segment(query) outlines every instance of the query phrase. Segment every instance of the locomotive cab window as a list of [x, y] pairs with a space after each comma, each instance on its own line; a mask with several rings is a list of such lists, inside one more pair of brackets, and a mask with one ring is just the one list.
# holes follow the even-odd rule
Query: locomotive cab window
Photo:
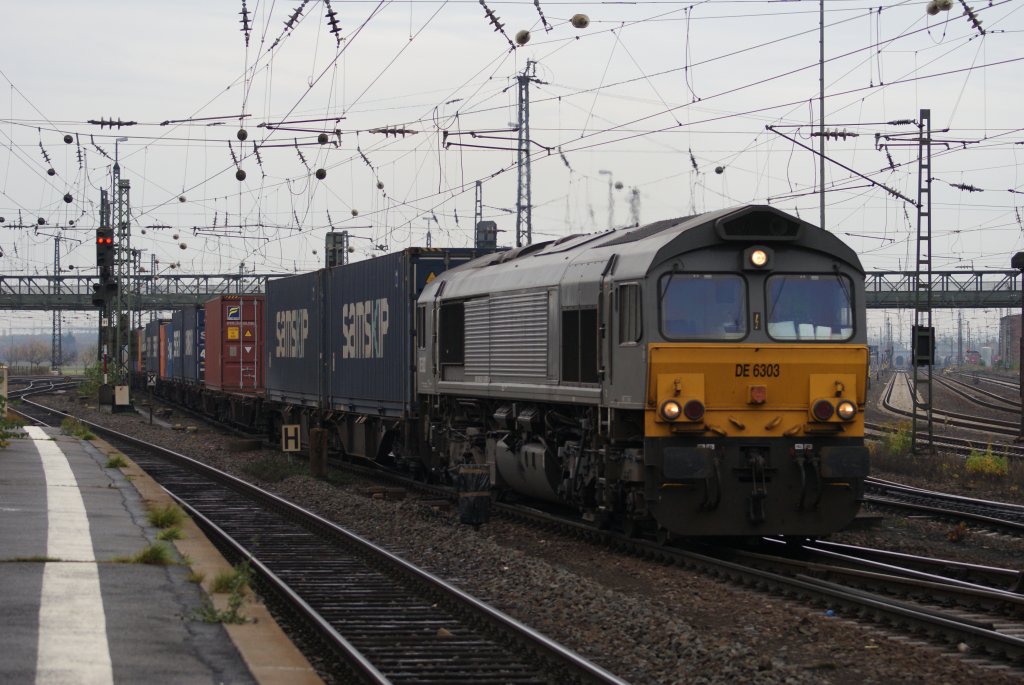
[[660, 307], [661, 329], [666, 339], [689, 340], [733, 340], [745, 338], [747, 332], [747, 310], [745, 281], [741, 276], [732, 274], [682, 274], [676, 273], [663, 276], [659, 286], [662, 292]]
[[642, 336], [642, 323], [640, 289], [639, 284], [633, 283], [620, 285], [617, 290], [617, 311], [619, 319], [619, 345], [639, 342]]
[[768, 278], [766, 286], [767, 310], [767, 332], [771, 338], [781, 341], [807, 340], [830, 341], [850, 340], [854, 330], [852, 292], [852, 281], [842, 274], [804, 274], [799, 275], [774, 275]]

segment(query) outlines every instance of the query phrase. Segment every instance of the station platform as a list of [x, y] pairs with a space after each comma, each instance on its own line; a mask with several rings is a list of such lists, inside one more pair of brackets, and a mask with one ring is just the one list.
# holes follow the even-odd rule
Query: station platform
[[[240, 613], [251, 621], [238, 625], [208, 623], [198, 618], [205, 591], [194, 581], [201, 577], [207, 588], [218, 572], [231, 568], [190, 520], [181, 525], [183, 538], [173, 544], [177, 563], [162, 566], [128, 562], [131, 557], [155, 541], [156, 529], [147, 523], [147, 508], [171, 502], [168, 495], [129, 460], [127, 469], [104, 468], [112, 449], [101, 441], [85, 441], [62, 434], [59, 429], [27, 427], [0, 452], [0, 613], [4, 618], [0, 623], [0, 682], [45, 684], [198, 683], [276, 684], [321, 682], [305, 658], [286, 637], [263, 606], [250, 595]], [[214, 594], [214, 606], [225, 607], [227, 596]]]

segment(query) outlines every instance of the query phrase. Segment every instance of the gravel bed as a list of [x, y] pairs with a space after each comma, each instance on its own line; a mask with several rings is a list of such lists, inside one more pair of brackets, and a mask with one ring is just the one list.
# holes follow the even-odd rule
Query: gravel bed
[[[412, 497], [399, 501], [369, 499], [361, 492], [365, 483], [347, 475], [343, 484], [330, 484], [300, 475], [261, 485], [383, 545], [572, 648], [632, 683], [764, 683], [813, 684], [908, 683], [962, 685], [1021, 683], [1021, 672], [975, 664], [968, 655], [911, 642], [813, 607], [737, 587], [673, 567], [625, 556], [587, 543], [562, 539], [520, 524], [497, 519], [476, 529], [458, 524], [455, 513], [436, 509]], [[231, 439], [206, 426], [193, 435], [149, 425], [138, 416], [102, 414], [70, 401], [69, 396], [50, 396], [52, 407], [73, 407], [79, 416], [179, 451], [244, 477], [245, 464], [279, 453], [272, 451], [230, 452]], [[910, 543], [930, 551], [930, 540], [941, 538], [941, 526], [925, 535], [896, 518], [878, 530], [843, 535], [863, 537], [862, 544], [906, 548]], [[958, 549], [969, 556], [981, 537], [968, 536]], [[188, 425], [198, 425], [194, 419], [177, 419]]]

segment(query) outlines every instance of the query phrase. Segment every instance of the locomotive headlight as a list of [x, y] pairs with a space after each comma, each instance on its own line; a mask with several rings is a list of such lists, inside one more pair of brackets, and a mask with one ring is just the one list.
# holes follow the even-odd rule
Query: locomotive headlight
[[682, 407], [676, 400], [667, 400], [662, 403], [659, 411], [663, 419], [667, 421], [676, 421], [682, 413]]
[[836, 413], [841, 420], [846, 421], [853, 419], [857, 412], [857, 409], [853, 402], [848, 400], [844, 400], [839, 402], [836, 408]]
[[773, 256], [773, 252], [771, 248], [763, 245], [755, 245], [749, 247], [744, 250], [743, 254], [742, 269], [750, 271], [766, 270], [772, 268]]

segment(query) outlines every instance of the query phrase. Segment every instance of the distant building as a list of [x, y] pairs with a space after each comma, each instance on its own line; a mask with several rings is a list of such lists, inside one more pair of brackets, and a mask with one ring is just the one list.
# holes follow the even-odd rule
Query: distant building
[[1020, 358], [1021, 314], [1005, 315], [1000, 320], [998, 348], [998, 355], [1002, 361], [1004, 368], [1019, 368]]

